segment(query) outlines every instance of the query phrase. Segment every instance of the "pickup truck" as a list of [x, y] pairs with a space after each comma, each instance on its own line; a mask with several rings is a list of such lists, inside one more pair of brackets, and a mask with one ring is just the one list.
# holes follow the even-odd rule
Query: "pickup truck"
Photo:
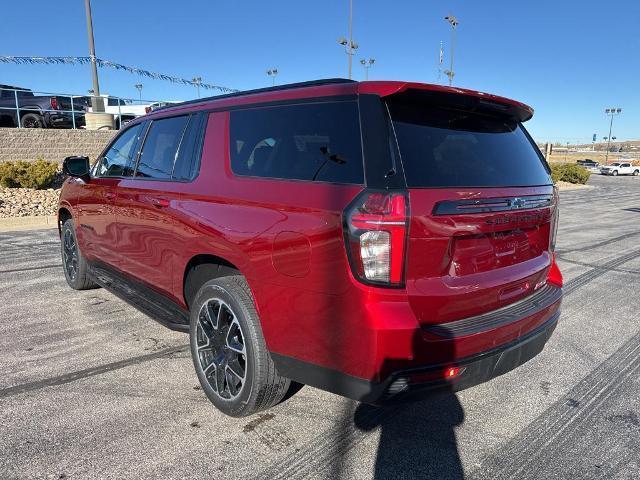
[[614, 176], [623, 175], [631, 175], [636, 176], [640, 174], [640, 166], [634, 166], [629, 162], [615, 162], [610, 165], [606, 165], [601, 167], [600, 171], [602, 175], [610, 175]]
[[[64, 127], [69, 128], [73, 126], [70, 97], [45, 95], [37, 96], [30, 89], [0, 84], [0, 126], [16, 127], [20, 125], [25, 128], [45, 128]], [[74, 107], [77, 127], [84, 125], [84, 110], [83, 106], [74, 102]], [[16, 103], [16, 92], [17, 94], [17, 106]], [[18, 114], [20, 119], [18, 123]]]
[[[146, 109], [151, 105], [147, 104], [135, 104], [128, 100], [116, 97], [112, 97], [106, 94], [100, 96], [103, 97], [104, 109], [105, 112], [113, 115], [116, 120], [116, 126], [118, 121], [119, 115], [123, 124], [147, 113]], [[91, 97], [88, 97], [88, 106], [87, 111], [92, 112], [91, 101]]]

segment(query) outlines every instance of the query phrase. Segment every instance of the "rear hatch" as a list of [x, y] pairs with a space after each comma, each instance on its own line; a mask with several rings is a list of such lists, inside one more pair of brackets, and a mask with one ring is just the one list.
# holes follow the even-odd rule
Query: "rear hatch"
[[422, 324], [443, 323], [491, 311], [522, 299], [543, 286], [552, 261], [550, 240], [557, 201], [547, 165], [521, 124], [521, 119], [530, 117], [530, 112], [512, 106], [463, 95], [408, 90], [385, 99], [390, 114], [409, 193], [410, 217], [405, 278], [406, 287], [413, 309]]

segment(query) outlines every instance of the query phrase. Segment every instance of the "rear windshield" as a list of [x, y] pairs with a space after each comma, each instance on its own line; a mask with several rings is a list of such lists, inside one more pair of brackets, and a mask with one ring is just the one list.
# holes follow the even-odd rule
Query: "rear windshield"
[[388, 104], [399, 148], [408, 187], [494, 187], [547, 185], [552, 183], [546, 165], [519, 122], [489, 115], [432, 106], [422, 106], [418, 103], [392, 102]]

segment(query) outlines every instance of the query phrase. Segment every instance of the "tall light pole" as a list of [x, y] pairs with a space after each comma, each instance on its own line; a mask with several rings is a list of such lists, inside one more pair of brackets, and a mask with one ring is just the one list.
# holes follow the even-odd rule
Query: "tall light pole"
[[605, 164], [608, 164], [608, 156], [610, 148], [611, 137], [612, 131], [612, 125], [614, 116], [620, 114], [622, 110], [621, 108], [615, 107], [613, 108], [606, 108], [605, 110], [605, 114], [611, 117], [610, 121], [610, 125], [609, 134], [607, 140], [607, 149], [606, 153]]
[[369, 58], [368, 60], [362, 59], [360, 60], [360, 64], [364, 67], [365, 71], [365, 80], [368, 80], [368, 72], [370, 67], [375, 63], [375, 59], [373, 58]]
[[102, 101], [97, 98], [100, 94], [97, 70], [93, 30], [91, 8], [90, 0], [85, 0], [86, 20], [89, 45], [89, 51], [91, 64], [92, 74], [93, 94], [91, 102], [92, 102], [92, 112], [104, 112], [104, 105]]
[[202, 82], [202, 78], [200, 77], [194, 77], [192, 80], [192, 81], [195, 85], [197, 89], [197, 98], [200, 98], [200, 86]]
[[355, 53], [354, 50], [358, 50], [358, 44], [353, 41], [352, 36], [352, 24], [353, 4], [353, 0], [349, 0], [349, 36], [348, 40], [343, 37], [341, 37], [338, 41], [339, 44], [345, 46], [345, 50], [348, 56], [348, 78], [351, 79], [352, 77], [352, 58]]
[[454, 62], [455, 36], [456, 28], [459, 24], [459, 23], [456, 17], [452, 15], [449, 15], [443, 18], [448, 21], [452, 28], [451, 46], [450, 53], [450, 68], [444, 72], [449, 78], [449, 86], [452, 86], [454, 74]]
[[141, 102], [142, 98], [142, 93], [143, 85], [142, 83], [138, 83], [133, 86], [138, 90], [139, 95], [139, 99]]
[[266, 71], [267, 75], [272, 78], [272, 85], [275, 86], [276, 77], [278, 73], [278, 72], [277, 68], [271, 68]]

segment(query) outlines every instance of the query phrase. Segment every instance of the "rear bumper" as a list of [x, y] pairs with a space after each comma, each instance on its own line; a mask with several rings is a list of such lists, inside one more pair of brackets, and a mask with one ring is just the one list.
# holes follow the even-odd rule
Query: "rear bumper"
[[[457, 391], [482, 383], [522, 365], [540, 352], [553, 332], [559, 319], [562, 299], [562, 288], [548, 284], [536, 293], [503, 308], [477, 316], [443, 324], [405, 328], [402, 323], [388, 324], [377, 330], [376, 342], [372, 348], [362, 350], [358, 344], [340, 342], [341, 347], [333, 351], [334, 357], [349, 358], [356, 362], [366, 362], [375, 367], [365, 376], [358, 376], [347, 373], [351, 364], [344, 364], [345, 368], [328, 368], [298, 357], [283, 355], [272, 351], [273, 360], [281, 374], [299, 382], [367, 403], [379, 404], [406, 398], [417, 398], [440, 391]], [[377, 311], [377, 318], [398, 319], [392, 310]], [[448, 377], [451, 368], [456, 374]]]
[[[280, 374], [299, 382], [359, 401], [374, 404], [383, 404], [398, 401], [419, 399], [443, 392], [459, 391], [479, 384], [515, 369], [540, 353], [556, 327], [560, 314], [558, 308], [560, 300], [556, 300], [553, 305], [555, 309], [542, 324], [512, 340], [498, 346], [460, 358], [453, 353], [449, 360], [430, 364], [414, 364], [409, 367], [393, 370], [381, 381], [372, 381], [282, 355], [272, 353], [273, 360]], [[439, 374], [452, 367], [459, 368], [459, 373], [453, 379], [443, 379]], [[420, 377], [437, 378], [436, 380], [415, 380]], [[391, 358], [390, 365], [396, 365]]]

